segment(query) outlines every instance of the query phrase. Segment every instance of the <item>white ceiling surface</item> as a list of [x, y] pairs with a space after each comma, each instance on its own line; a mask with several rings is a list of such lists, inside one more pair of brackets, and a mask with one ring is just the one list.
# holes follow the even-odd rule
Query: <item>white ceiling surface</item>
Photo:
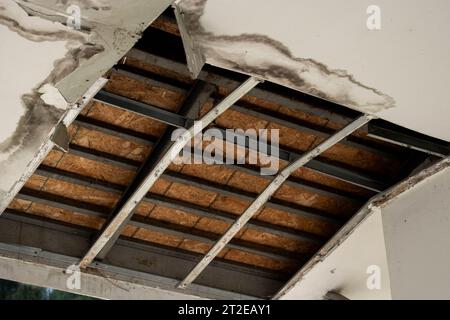
[[[280, 294], [279, 299], [320, 299], [329, 291], [337, 292], [350, 299], [448, 299], [450, 295], [450, 255], [448, 249], [450, 245], [450, 235], [448, 231], [450, 227], [450, 200], [448, 196], [450, 189], [450, 156], [427, 169], [421, 171], [385, 194], [376, 197], [368, 207], [370, 211], [365, 219], [353, 228], [347, 237], [337, 234], [341, 242], [328, 249], [326, 244], [316, 263], [312, 264], [314, 258], [292, 279], [292, 286], [285, 287]], [[372, 274], [368, 274], [368, 266], [379, 266], [380, 289], [367, 287], [367, 281]], [[364, 207], [352, 220], [358, 219], [358, 215], [367, 214]], [[345, 226], [339, 233], [346, 234]]]
[[431, 177], [425, 182], [420, 183], [412, 190], [401, 195], [382, 210], [382, 217], [391, 284], [391, 291], [393, 299], [450, 299], [450, 201], [449, 197], [450, 191], [450, 165], [445, 169]]
[[[355, 300], [391, 299], [391, 294], [389, 274], [383, 234], [383, 227], [381, 213], [378, 209], [362, 222], [345, 241], [335, 249], [321, 262], [317, 264], [280, 299], [322, 299], [327, 292], [331, 291], [339, 293], [349, 299]], [[375, 288], [369, 289], [367, 286], [367, 279], [372, 275], [366, 272], [372, 272], [371, 266], [375, 266], [379, 267], [380, 281], [380, 288]]]
[[[421, 0], [376, 0], [347, 0], [343, 1], [325, 0], [283, 0], [271, 1], [249, 0], [208, 0], [200, 22], [205, 31], [218, 35], [262, 34], [278, 41], [288, 47], [294, 57], [314, 59], [332, 69], [344, 70], [360, 83], [377, 90], [393, 98], [396, 106], [377, 113], [380, 117], [411, 129], [442, 139], [450, 141], [450, 65], [450, 1], [446, 0], [425, 1]], [[381, 30], [369, 31], [366, 26], [368, 16], [366, 12], [368, 5], [377, 4], [381, 10]], [[234, 50], [246, 51], [246, 47], [236, 46]], [[218, 63], [206, 57], [208, 63]]]
[[[0, 126], [0, 213], [9, 202], [31, 172], [33, 161], [43, 156], [42, 147], [54, 127], [62, 118], [69, 107], [69, 103], [73, 104], [108, 70], [133, 46], [147, 26], [170, 4], [171, 0], [135, 0], [131, 5], [119, 0], [74, 0], [69, 2], [79, 6], [82, 14], [81, 25], [88, 28], [91, 32], [82, 32], [64, 25], [67, 19], [65, 15], [69, 3], [60, 0], [0, 0], [0, 37], [2, 45], [0, 52], [0, 84], [0, 94], [2, 98]], [[32, 98], [36, 100], [34, 104], [30, 102]]]
[[[0, 95], [2, 98], [2, 119], [0, 119], [0, 144], [10, 137], [15, 130], [21, 117], [25, 114], [25, 109], [22, 105], [21, 100], [21, 96], [25, 93], [31, 92], [39, 82], [46, 78], [54, 67], [54, 61], [58, 59], [63, 58], [67, 50], [65, 41], [53, 42], [43, 42], [38, 45], [34, 42], [30, 41], [16, 33], [11, 32], [6, 26], [0, 25], [0, 38], [2, 42], [2, 50], [0, 50], [0, 63], [2, 71], [0, 74]], [[0, 161], [5, 159], [6, 155], [0, 152]], [[20, 63], [11, 63], [11, 61], [20, 61]]]

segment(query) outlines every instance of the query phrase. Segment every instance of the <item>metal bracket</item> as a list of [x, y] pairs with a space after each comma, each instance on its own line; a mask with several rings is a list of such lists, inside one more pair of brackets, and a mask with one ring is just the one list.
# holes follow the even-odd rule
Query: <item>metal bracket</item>
[[60, 123], [58, 123], [53, 134], [51, 138], [51, 140], [55, 145], [57, 148], [66, 153], [69, 151], [69, 144], [70, 140], [67, 128], [61, 121]]
[[196, 79], [200, 73], [205, 63], [205, 59], [199, 47], [195, 45], [193, 40], [189, 34], [185, 23], [184, 14], [181, 8], [175, 3], [171, 6], [174, 8], [175, 15], [179, 29], [183, 44], [186, 56], [188, 68], [191, 76], [194, 79]]

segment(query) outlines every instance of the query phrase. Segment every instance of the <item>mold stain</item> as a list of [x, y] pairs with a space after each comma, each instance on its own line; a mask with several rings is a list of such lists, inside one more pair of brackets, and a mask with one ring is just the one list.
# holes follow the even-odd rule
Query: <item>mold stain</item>
[[331, 69], [324, 64], [311, 58], [304, 58], [294, 57], [290, 50], [284, 44], [265, 35], [258, 34], [218, 35], [206, 31], [200, 23], [200, 19], [204, 13], [207, 0], [182, 0], [179, 5], [184, 15], [186, 26], [195, 44], [199, 46], [206, 61], [212, 64], [240, 72], [257, 76], [318, 97], [367, 113], [373, 114], [385, 109], [395, 107], [395, 102], [393, 98], [377, 90], [357, 81], [353, 76], [344, 70]]
[[27, 19], [28, 15], [16, 4], [10, 0], [10, 6], [6, 8], [3, 4], [0, 8], [0, 24], [6, 26], [12, 31], [29, 40], [34, 42], [53, 41], [67, 41], [67, 51], [64, 57], [54, 62], [54, 67], [48, 76], [35, 86], [31, 92], [24, 93], [21, 97], [20, 102], [24, 108], [24, 113], [20, 119], [14, 133], [6, 140], [0, 143], [0, 168], [20, 157], [22, 150], [29, 149], [39, 146], [43, 138], [48, 134], [50, 129], [57, 123], [65, 111], [52, 105], [46, 104], [41, 98], [42, 93], [38, 91], [46, 84], [54, 85], [77, 68], [83, 60], [87, 60], [97, 54], [104, 51], [103, 46], [90, 43], [88, 35], [76, 31], [65, 27], [59, 24], [52, 25], [52, 22], [46, 21], [53, 27], [30, 29], [29, 24], [23, 23], [23, 19]]

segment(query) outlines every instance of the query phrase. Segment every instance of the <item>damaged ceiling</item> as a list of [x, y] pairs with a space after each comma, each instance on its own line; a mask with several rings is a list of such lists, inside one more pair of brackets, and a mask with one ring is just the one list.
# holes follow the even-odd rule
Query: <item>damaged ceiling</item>
[[4, 42], [1, 53], [2, 69], [1, 79], [3, 84], [0, 92], [5, 102], [3, 109], [8, 116], [0, 130], [0, 170], [3, 174], [0, 184], [0, 207], [4, 208], [3, 203], [8, 202], [26, 178], [22, 174], [28, 171], [35, 157], [43, 147], [44, 142], [49, 139], [55, 126], [69, 110], [77, 108], [77, 102], [115, 62], [123, 56], [137, 40], [142, 31], [166, 8], [170, 1], [134, 1], [132, 5], [125, 5], [120, 1], [94, 1], [72, 1], [71, 4], [79, 4], [82, 9], [81, 25], [84, 29], [77, 30], [64, 25], [67, 21], [67, 1], [24, 1], [0, 0], [0, 27], [1, 37]]
[[[276, 299], [320, 299], [328, 292], [337, 292], [350, 300], [425, 299], [440, 299], [449, 295], [450, 278], [447, 274], [449, 263], [445, 258], [449, 241], [446, 237], [449, 226], [449, 209], [447, 196], [450, 185], [448, 177], [450, 170], [450, 158], [446, 158], [420, 171], [382, 194], [375, 197], [362, 209], [321, 249], [319, 253], [304, 266], [277, 294]], [[373, 272], [374, 268], [379, 268], [380, 284], [378, 290], [367, 290], [367, 275]], [[441, 261], [441, 263], [430, 263], [430, 261]], [[416, 289], [419, 282], [421, 290]]]
[[256, 0], [183, 0], [178, 3], [182, 10], [189, 40], [209, 64], [249, 74], [254, 74], [271, 81], [363, 112], [370, 113], [402, 126], [450, 142], [450, 132], [448, 124], [450, 120], [450, 98], [447, 88], [450, 66], [447, 58], [450, 53], [448, 22], [450, 18], [449, 1], [443, 0], [429, 2], [404, 0], [395, 2], [384, 0], [376, 2], [381, 11], [381, 30], [370, 30], [365, 26], [368, 18], [367, 8], [374, 3], [370, 1], [351, 0], [344, 3], [334, 1], [290, 0], [261, 2]]
[[[364, 113], [383, 114], [384, 110], [398, 109], [399, 97], [370, 79], [371, 70], [363, 77], [351, 67], [338, 70], [338, 63], [302, 56], [283, 38], [250, 32], [262, 22], [251, 18], [249, 33], [229, 31], [215, 15], [222, 10], [220, 1], [182, 1], [178, 26], [172, 9], [164, 10], [170, 1], [136, 1], [126, 6], [119, 1], [74, 1], [83, 9], [84, 29], [75, 31], [63, 25], [68, 1], [0, 1], [0, 32], [9, 45], [2, 62], [21, 57], [21, 68], [6, 62], [2, 90], [13, 125], [2, 127], [0, 147], [0, 169], [5, 178], [0, 184], [1, 206], [7, 207], [0, 221], [0, 242], [34, 248], [70, 259], [82, 259], [111, 221], [139, 180], [146, 166], [156, 158], [171, 131], [203, 116], [248, 78], [248, 73], [269, 80], [250, 91], [207, 126], [222, 132], [227, 129], [260, 129], [279, 130], [279, 160], [282, 168], [314, 148]], [[99, 273], [103, 266], [164, 278], [162, 288], [199, 297], [268, 298], [274, 296], [286, 282], [347, 225], [371, 198], [402, 181], [420, 166], [448, 155], [449, 145], [442, 141], [372, 121], [382, 129], [395, 134], [385, 141], [371, 135], [370, 127], [362, 127], [294, 172], [222, 251], [188, 291], [176, 289], [173, 282], [181, 280], [271, 182], [274, 177], [259, 175], [262, 165], [248, 163], [252, 144], [223, 141], [222, 149], [231, 143], [247, 163], [226, 165], [172, 163], [145, 195], [115, 239], [84, 272], [92, 274]], [[59, 121], [68, 126], [68, 152], [49, 144]], [[192, 63], [199, 63], [198, 79], [192, 80]], [[191, 99], [197, 99], [198, 109], [185, 111]], [[261, 4], [262, 19], [273, 7], [269, 4]], [[211, 88], [204, 100], [199, 99], [199, 88]], [[26, 81], [9, 81], [8, 73]], [[208, 142], [194, 146], [205, 151]], [[17, 231], [23, 229], [33, 230], [33, 234]], [[29, 60], [31, 51], [37, 58]]]

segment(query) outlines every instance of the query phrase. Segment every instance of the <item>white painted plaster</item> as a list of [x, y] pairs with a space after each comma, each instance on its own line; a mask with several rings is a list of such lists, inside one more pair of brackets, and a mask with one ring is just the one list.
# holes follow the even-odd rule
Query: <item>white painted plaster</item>
[[[280, 292], [276, 297], [282, 299], [320, 299], [327, 291], [335, 291], [351, 299], [450, 299], [450, 293], [450, 236], [450, 200], [448, 196], [450, 191], [450, 158], [446, 158], [402, 182], [384, 193], [377, 196], [367, 206], [359, 212], [320, 251]], [[361, 271], [369, 264], [381, 266], [381, 290], [367, 290]], [[354, 223], [362, 217], [366, 217], [360, 224]], [[352, 231], [347, 238], [348, 230]]]
[[52, 105], [59, 109], [66, 110], [69, 106], [69, 104], [62, 95], [57, 88], [52, 85], [48, 83], [43, 85], [43, 86], [39, 88], [39, 93], [41, 93], [41, 99], [47, 104]]
[[[4, 207], [11, 197], [12, 190], [23, 182], [32, 163], [41, 156], [41, 150], [55, 125], [63, 118], [69, 107], [75, 104], [97, 80], [133, 46], [147, 26], [170, 4], [171, 0], [137, 0], [127, 4], [118, 0], [75, 0], [70, 3], [81, 6], [82, 25], [91, 31], [72, 29], [63, 25], [66, 21], [68, 4], [60, 0], [28, 0], [0, 0], [0, 37], [3, 46], [0, 51], [1, 83], [0, 92], [2, 99], [2, 116], [0, 120], [0, 207]], [[24, 98], [26, 94], [27, 108], [25, 107]]]
[[[2, 115], [0, 118], [0, 145], [14, 133], [20, 119], [24, 113], [24, 108], [22, 104], [21, 97], [24, 93], [29, 93], [35, 88], [37, 84], [45, 79], [54, 68], [53, 64], [55, 60], [63, 58], [66, 52], [66, 41], [46, 42], [38, 43], [27, 39], [14, 32], [10, 31], [6, 26], [0, 25], [0, 38], [2, 42], [2, 48], [0, 51], [0, 67], [2, 71], [0, 74], [0, 95], [2, 98]], [[3, 14], [8, 14], [15, 17], [20, 21], [24, 27], [30, 25], [41, 30], [48, 30], [52, 27], [57, 28], [53, 23], [40, 19], [24, 17], [24, 12], [12, 1], [0, 0], [0, 5], [9, 9]], [[6, 156], [0, 153], [0, 160]]]
[[[419, 0], [379, 0], [375, 2], [368, 0], [284, 0], [270, 1], [248, 0], [208, 0], [200, 22], [205, 31], [217, 36], [236, 36], [244, 34], [264, 35], [285, 45], [294, 57], [312, 59], [327, 66], [330, 70], [343, 70], [354, 77], [357, 82], [386, 94], [395, 100], [395, 106], [376, 113], [380, 117], [411, 129], [439, 138], [450, 141], [450, 92], [447, 87], [450, 81], [450, 2], [446, 0], [423, 1]], [[268, 47], [248, 42], [240, 42], [233, 46], [233, 42], [193, 36], [195, 42], [204, 47], [207, 63], [230, 68], [230, 64], [217, 59], [217, 52], [226, 55], [239, 66], [249, 64], [253, 66], [286, 65], [301, 74], [301, 65], [296, 65]], [[336, 101], [350, 107], [370, 112], [375, 111], [365, 104], [377, 102], [368, 93], [341, 83], [334, 77], [315, 77], [316, 73], [305, 72], [306, 77], [315, 87], [332, 93], [346, 90], [355, 98], [356, 104]], [[367, 6], [377, 4], [381, 10], [381, 29], [376, 31], [366, 29]], [[272, 81], [291, 86], [281, 77], [267, 77]], [[305, 92], [315, 94], [311, 87], [299, 87]], [[182, 0], [181, 3], [191, 3], [197, 0]]]
[[[54, 44], [49, 42], [40, 45], [24, 38], [17, 34], [8, 30], [7, 27], [0, 25], [0, 36], [3, 46], [0, 52], [0, 66], [2, 70], [0, 74], [0, 95], [2, 98], [2, 102], [0, 122], [0, 144], [4, 142], [14, 133], [20, 119], [24, 114], [24, 108], [20, 97], [25, 93], [31, 92], [37, 84], [44, 79], [50, 73], [53, 68], [53, 61], [64, 56], [65, 52], [64, 42]], [[9, 150], [4, 153], [0, 153], [0, 161], [6, 159], [10, 154], [12, 150]], [[14, 61], [22, 62], [18, 64], [11, 63]]]
[[[351, 235], [346, 239], [328, 256], [321, 262], [315, 265], [282, 299], [322, 299], [327, 292], [332, 291], [337, 292], [350, 299], [390, 299], [390, 284], [383, 235], [381, 213], [376, 211], [363, 221]], [[380, 289], [369, 289], [366, 284], [368, 279], [367, 268], [372, 265], [380, 266], [381, 284]]]
[[180, 292], [176, 292], [163, 289], [157, 287], [153, 284], [149, 284], [137, 278], [132, 282], [119, 279], [113, 279], [96, 274], [88, 273], [81, 274], [81, 285], [80, 289], [68, 289], [67, 282], [66, 266], [46, 264], [45, 261], [28, 261], [21, 257], [13, 257], [0, 255], [0, 278], [27, 284], [84, 295], [107, 300], [197, 300], [202, 299], [196, 296]]
[[450, 299], [450, 166], [433, 176], [424, 183], [421, 183], [409, 192], [403, 194], [383, 208], [382, 215], [384, 232], [391, 282], [392, 298], [397, 299]]
[[[0, 25], [0, 37], [2, 41], [2, 49], [0, 53], [0, 67], [2, 71], [0, 75], [0, 95], [2, 99], [2, 115], [0, 119], [0, 144], [8, 145], [8, 141], [15, 133], [21, 119], [25, 114], [25, 107], [22, 100], [22, 95], [32, 93], [37, 86], [49, 76], [54, 67], [54, 62], [64, 57], [67, 51], [67, 41], [32, 41], [13, 31], [4, 25]], [[40, 32], [56, 32], [66, 28], [60, 24], [34, 17], [29, 17], [14, 1], [0, 0], [0, 4], [4, 9], [1, 14], [12, 18], [24, 29], [30, 28]], [[9, 166], [7, 172], [2, 172], [0, 182], [0, 190], [7, 191], [14, 183], [29, 160], [23, 153], [22, 156], [14, 160], [15, 169]], [[5, 161], [20, 149], [23, 139], [9, 148], [0, 151], [0, 161]], [[62, 107], [61, 102], [49, 98], [57, 96], [58, 90], [54, 89], [51, 96], [48, 91], [49, 87], [45, 87], [43, 93], [46, 92], [46, 99], [51, 105], [56, 101]], [[26, 137], [25, 136], [15, 138], [22, 139]]]

